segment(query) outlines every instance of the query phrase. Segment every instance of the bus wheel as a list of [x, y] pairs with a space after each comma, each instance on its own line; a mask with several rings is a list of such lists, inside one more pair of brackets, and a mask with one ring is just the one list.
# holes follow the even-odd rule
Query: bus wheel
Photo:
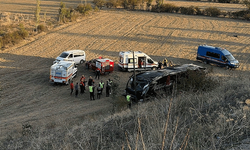
[[83, 64], [84, 62], [84, 60], [82, 60], [81, 59], [80, 64]]
[[156, 67], [152, 67], [152, 70], [156, 70]]

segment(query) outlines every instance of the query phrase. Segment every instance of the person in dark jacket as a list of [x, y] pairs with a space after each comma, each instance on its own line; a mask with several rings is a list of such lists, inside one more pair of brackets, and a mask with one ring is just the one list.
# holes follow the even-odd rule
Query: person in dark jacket
[[75, 86], [75, 97], [79, 96], [78, 95], [78, 81]]
[[94, 81], [92, 77], [93, 76], [90, 76], [88, 82], [88, 86], [94, 85]]

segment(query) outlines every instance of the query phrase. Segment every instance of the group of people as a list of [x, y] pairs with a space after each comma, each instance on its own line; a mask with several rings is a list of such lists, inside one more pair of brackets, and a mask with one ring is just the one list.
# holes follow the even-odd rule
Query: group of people
[[[90, 100], [95, 100], [95, 89], [96, 87], [97, 95], [97, 99], [100, 99], [103, 92], [103, 91], [105, 84], [102, 79], [98, 84], [99, 85], [95, 85], [95, 83], [94, 79], [90, 76], [88, 82], [83, 74], [80, 79], [80, 83], [76, 82], [75, 86], [72, 80], [70, 84], [70, 86], [71, 91], [70, 95], [73, 95], [74, 90], [75, 92], [75, 97], [79, 96], [78, 95], [79, 89], [79, 83], [80, 85], [80, 93], [82, 94], [86, 93], [85, 92], [87, 86], [90, 94]], [[106, 83], [106, 97], [109, 97], [110, 93], [111, 95], [112, 80], [108, 79]]]
[[158, 64], [158, 68], [156, 69], [162, 69], [162, 67], [170, 67], [174, 65], [172, 61], [167, 62], [169, 61], [165, 58], [163, 61], [159, 61]]

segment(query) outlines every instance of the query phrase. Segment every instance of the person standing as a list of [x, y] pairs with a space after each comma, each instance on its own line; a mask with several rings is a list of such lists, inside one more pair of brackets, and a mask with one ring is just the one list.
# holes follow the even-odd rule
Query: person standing
[[167, 66], [167, 62], [168, 62], [166, 58], [165, 58], [163, 62], [165, 63], [163, 65], [164, 67]]
[[112, 90], [112, 85], [113, 81], [109, 79], [108, 80], [109, 92], [110, 95]]
[[84, 83], [82, 79], [80, 82], [80, 93], [83, 94], [84, 92]]
[[106, 97], [109, 97], [110, 92], [109, 81], [107, 79], [106, 88]]
[[131, 100], [131, 95], [127, 95], [126, 98], [126, 99], [128, 103], [128, 108], [131, 108], [131, 103], [132, 105]]
[[100, 84], [97, 89], [97, 99], [100, 99], [102, 87], [101, 89]]
[[78, 95], [78, 81], [75, 86], [75, 97], [79, 96]]
[[160, 60], [158, 63], [158, 69], [161, 69], [162, 67], [162, 62]]
[[94, 86], [92, 85], [89, 86], [90, 100], [95, 100], [94, 95]]
[[88, 86], [94, 85], [94, 81], [92, 77], [93, 76], [90, 76], [88, 82]]
[[99, 81], [99, 79], [101, 70], [97, 67], [96, 70], [96, 75], [95, 79], [97, 79], [97, 77]]
[[101, 88], [101, 96], [102, 94], [103, 89], [104, 87], [104, 83], [102, 79], [100, 83], [99, 81], [99, 85]]
[[71, 81], [70, 86], [71, 91], [70, 95], [72, 95], [74, 88], [73, 81]]

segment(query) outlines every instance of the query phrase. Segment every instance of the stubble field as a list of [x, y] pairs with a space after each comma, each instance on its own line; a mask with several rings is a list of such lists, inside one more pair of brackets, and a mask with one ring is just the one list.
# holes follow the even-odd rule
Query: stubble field
[[[229, 50], [241, 64], [239, 69], [232, 71], [213, 66], [215, 75], [220, 76], [226, 76], [231, 75], [249, 78], [250, 63], [249, 59], [250, 43], [250, 23], [246, 21], [199, 16], [191, 16], [175, 14], [125, 11], [111, 11], [103, 10], [76, 22], [61, 26], [46, 34], [42, 34], [38, 36], [31, 42], [5, 50], [0, 52], [0, 128], [1, 138], [6, 137], [8, 133], [21, 131], [22, 124], [28, 123], [34, 126], [45, 125], [52, 123], [59, 124], [62, 122], [67, 122], [72, 124], [82, 122], [86, 115], [111, 111], [112, 105], [109, 98], [102, 98], [101, 100], [89, 101], [89, 92], [76, 98], [70, 95], [69, 86], [53, 85], [49, 83], [49, 70], [55, 57], [56, 57], [63, 51], [74, 49], [81, 49], [86, 51], [87, 59], [91, 59], [101, 56], [115, 60], [116, 64], [118, 60], [118, 53], [121, 51], [142, 51], [151, 56], [154, 60], [159, 61], [166, 57], [170, 60], [177, 64], [192, 63], [203, 65], [195, 60], [197, 47], [201, 44], [223, 47]], [[116, 68], [114, 73], [107, 76], [101, 76], [102, 80], [112, 79], [116, 76], [120, 77], [120, 87], [119, 91], [122, 92], [131, 73], [121, 72]], [[95, 74], [91, 71], [85, 69], [84, 66], [79, 66], [79, 76], [73, 80], [78, 82], [82, 73], [87, 77]], [[205, 67], [211, 67], [209, 64]]]

